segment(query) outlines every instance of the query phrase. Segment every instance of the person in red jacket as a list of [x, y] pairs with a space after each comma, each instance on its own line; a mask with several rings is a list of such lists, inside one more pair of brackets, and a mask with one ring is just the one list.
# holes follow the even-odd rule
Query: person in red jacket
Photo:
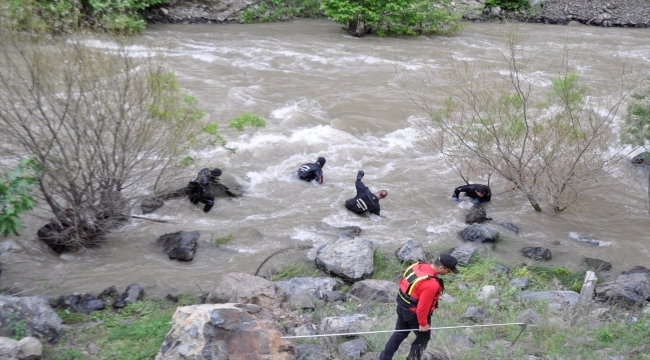
[[[395, 330], [405, 330], [412, 329], [417, 338], [412, 342], [407, 360], [420, 360], [422, 354], [426, 348], [431, 336], [430, 327], [431, 315], [438, 305], [438, 300], [444, 289], [443, 280], [437, 277], [451, 273], [457, 274], [457, 258], [447, 254], [438, 256], [432, 265], [424, 263], [417, 263], [407, 268], [399, 285], [400, 287], [397, 298], [397, 318]], [[392, 334], [378, 360], [391, 360], [402, 342], [409, 335], [409, 331], [399, 331]]]

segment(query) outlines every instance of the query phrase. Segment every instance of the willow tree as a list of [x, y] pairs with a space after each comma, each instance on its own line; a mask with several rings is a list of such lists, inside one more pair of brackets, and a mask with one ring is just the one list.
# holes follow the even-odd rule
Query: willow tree
[[19, 159], [32, 156], [40, 170], [37, 177], [40, 196], [55, 216], [52, 220], [50, 232], [58, 235], [51, 242], [61, 249], [86, 246], [130, 215], [130, 208], [140, 194], [157, 190], [192, 162], [191, 150], [203, 148], [210, 143], [225, 146], [225, 141], [219, 136], [217, 125], [201, 121], [206, 114], [198, 107], [198, 101], [181, 90], [161, 57], [138, 53], [117, 38], [50, 37], [6, 31], [0, 40], [0, 155], [4, 160]]
[[[401, 80], [411, 99], [427, 115], [424, 128], [427, 149], [444, 154], [451, 163], [470, 164], [478, 171], [499, 176], [525, 195], [536, 211], [542, 211], [542, 203], [546, 202], [557, 213], [575, 202], [580, 192], [598, 185], [597, 177], [605, 174], [609, 166], [620, 158], [613, 129], [617, 112], [628, 93], [627, 86], [634, 86], [634, 78], [628, 68], [622, 66], [615, 80], [620, 82], [614, 97], [587, 88], [572, 69], [567, 50], [552, 62], [545, 64], [545, 69], [557, 69], [557, 71], [546, 71], [533, 67], [516, 26], [507, 26], [502, 38], [504, 47], [496, 49], [501, 56], [502, 62], [484, 62], [480, 60], [450, 61], [451, 70], [427, 70], [424, 77]], [[547, 53], [543, 59], [534, 59], [540, 61], [550, 59]], [[610, 77], [602, 83], [614, 83]]]

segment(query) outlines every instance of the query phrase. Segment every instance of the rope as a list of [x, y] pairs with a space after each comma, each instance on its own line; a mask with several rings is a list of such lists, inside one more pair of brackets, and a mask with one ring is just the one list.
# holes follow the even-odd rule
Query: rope
[[[383, 333], [392, 332], [419, 331], [419, 329], [405, 329], [401, 330], [383, 330], [379, 331], [357, 332], [347, 333], [327, 334], [313, 335], [291, 336], [284, 336], [280, 338], [284, 339], [308, 338], [319, 337], [346, 336], [354, 335], [369, 334]], [[503, 324], [492, 324], [476, 325], [460, 326], [442, 327], [430, 328], [430, 330], [434, 330], [453, 329], [462, 328], [485, 327], [490, 327], [503, 326], [518, 325], [522, 326], [522, 330], [520, 334], [523, 332], [526, 327], [526, 323], [507, 323]], [[518, 334], [517, 338], [520, 336]]]

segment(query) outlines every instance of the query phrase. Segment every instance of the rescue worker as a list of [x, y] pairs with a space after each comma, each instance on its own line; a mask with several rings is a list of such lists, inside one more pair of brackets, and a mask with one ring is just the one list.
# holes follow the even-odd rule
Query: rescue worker
[[460, 192], [464, 192], [466, 196], [470, 197], [474, 203], [479, 204], [479, 203], [488, 202], [491, 200], [491, 191], [489, 186], [481, 184], [467, 184], [469, 185], [460, 186], [455, 189], [451, 200], [458, 201]]
[[367, 211], [378, 216], [380, 215], [380, 209], [379, 200], [384, 199], [387, 195], [387, 190], [381, 190], [373, 194], [361, 181], [364, 175], [364, 171], [359, 171], [355, 185], [356, 186], [357, 194], [355, 198], [349, 199], [345, 202], [345, 207], [349, 210], [361, 215]]
[[[417, 338], [412, 342], [407, 360], [420, 360], [426, 348], [431, 336], [430, 327], [431, 315], [438, 306], [438, 300], [444, 289], [444, 282], [438, 277], [451, 273], [458, 274], [457, 259], [450, 255], [440, 255], [432, 264], [416, 263], [407, 268], [399, 285], [397, 300], [397, 318], [395, 330], [405, 330], [412, 329]], [[403, 340], [407, 338], [410, 332], [406, 331], [400, 331], [392, 334], [380, 355], [379, 360], [391, 360], [398, 349]]]
[[304, 164], [299, 168], [298, 173], [298, 177], [302, 180], [310, 182], [316, 180], [319, 184], [323, 184], [323, 174], [322, 169], [325, 165], [326, 159], [322, 157], [318, 157], [317, 161], [314, 163]]
[[212, 182], [218, 182], [222, 172], [218, 167], [211, 170], [207, 168], [203, 168], [194, 179], [189, 182], [185, 190], [186, 194], [189, 196], [189, 200], [194, 204], [201, 203], [205, 204], [203, 210], [205, 213], [209, 212], [214, 205], [214, 201], [215, 199], [213, 195], [208, 193], [206, 187]]

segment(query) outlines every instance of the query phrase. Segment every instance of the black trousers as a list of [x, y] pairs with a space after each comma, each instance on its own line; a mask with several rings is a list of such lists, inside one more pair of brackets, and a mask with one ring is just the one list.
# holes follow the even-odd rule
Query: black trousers
[[[419, 326], [416, 313], [403, 307], [398, 305], [396, 310], [397, 314], [397, 318], [395, 330], [418, 329]], [[431, 332], [429, 331], [424, 332], [414, 331], [416, 338], [412, 343], [407, 360], [420, 360], [422, 354], [425, 350], [431, 337]], [[394, 332], [387, 342], [384, 351], [381, 352], [379, 360], [392, 360], [394, 354], [398, 349], [400, 345], [408, 336], [410, 332], [404, 331], [399, 332]], [[426, 322], [430, 325], [431, 314], [430, 313]]]
[[196, 194], [192, 196], [190, 196], [190, 201], [194, 204], [196, 204], [200, 202], [204, 204], [205, 204], [203, 211], [207, 213], [208, 212], [210, 211], [214, 204], [214, 200], [215, 200], [214, 196], [210, 194], [208, 194], [202, 197], [201, 196], [200, 194]]

